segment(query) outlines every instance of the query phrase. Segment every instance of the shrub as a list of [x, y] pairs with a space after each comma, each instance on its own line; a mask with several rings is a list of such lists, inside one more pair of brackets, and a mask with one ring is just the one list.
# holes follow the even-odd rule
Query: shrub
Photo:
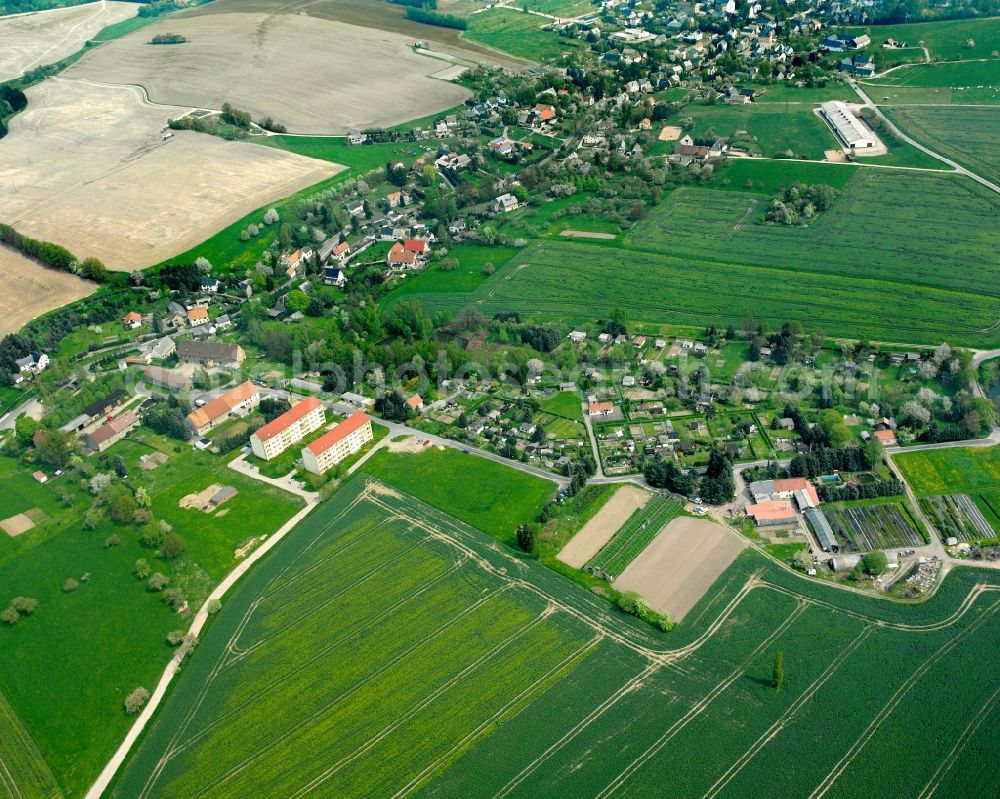
[[68, 593], [76, 591], [78, 589], [79, 585], [78, 581], [72, 578], [65, 579], [63, 586], [63, 591]]
[[134, 568], [134, 572], [137, 578], [141, 580], [144, 580], [148, 578], [150, 573], [150, 567], [148, 562], [145, 558], [140, 558], [135, 561]]
[[37, 607], [38, 603], [36, 599], [29, 597], [18, 596], [11, 599], [10, 607], [15, 610], [18, 614], [26, 616], [31, 615]]
[[168, 588], [163, 593], [164, 602], [173, 610], [179, 610], [186, 602], [183, 592], [180, 588]]
[[120, 545], [121, 541], [120, 537], [116, 534], [112, 534], [105, 539], [104, 544], [104, 548], [108, 549], [116, 547]]
[[8, 607], [0, 613], [0, 621], [10, 626], [16, 625], [21, 617], [13, 607]]
[[648, 604], [642, 596], [634, 592], [625, 592], [620, 595], [617, 603], [620, 609], [629, 614], [642, 619], [648, 613], [649, 609]]
[[172, 646], [179, 646], [183, 642], [185, 635], [184, 630], [175, 630], [168, 633], [167, 638], [168, 643]]
[[125, 711], [128, 715], [132, 715], [138, 712], [146, 703], [150, 696], [148, 690], [141, 686], [134, 689], [126, 698], [124, 702]]
[[220, 611], [222, 606], [221, 601], [217, 599], [212, 599], [207, 602], [206, 608], [206, 612], [210, 615], [214, 615]]
[[156, 592], [163, 590], [169, 583], [169, 578], [161, 573], [155, 573], [149, 578], [147, 586], [149, 591]]
[[165, 558], [172, 559], [177, 557], [185, 552], [186, 548], [186, 544], [180, 536], [175, 533], [171, 533], [165, 536], [163, 544], [163, 553]]

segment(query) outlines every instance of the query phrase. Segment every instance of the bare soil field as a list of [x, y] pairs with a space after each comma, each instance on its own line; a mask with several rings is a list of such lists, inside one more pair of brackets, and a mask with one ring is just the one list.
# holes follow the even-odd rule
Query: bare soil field
[[[443, 69], [442, 61], [414, 53], [408, 36], [297, 14], [266, 14], [234, 13], [203, 16], [175, 16], [98, 48], [63, 74], [68, 78], [89, 79], [101, 82], [143, 86], [152, 102], [220, 110], [225, 101], [251, 113], [255, 120], [269, 115], [286, 126], [290, 132], [304, 134], [340, 134], [369, 127], [387, 127], [454, 107], [471, 95], [466, 88], [428, 76]], [[189, 41], [176, 45], [151, 46], [147, 42], [157, 34], [182, 34]]]
[[712, 520], [680, 517], [671, 521], [625, 570], [614, 583], [615, 588], [624, 591], [634, 591], [643, 596], [654, 610], [666, 614], [677, 623], [683, 618], [747, 545], [737, 537]]
[[16, 537], [34, 528], [36, 524], [26, 514], [21, 513], [0, 521], [0, 527], [5, 533], [11, 537]]
[[246, 13], [298, 13], [321, 19], [331, 20], [403, 35], [411, 42], [422, 41], [429, 49], [443, 52], [464, 59], [494, 64], [515, 70], [531, 66], [530, 62], [463, 38], [459, 30], [423, 24], [406, 19], [404, 6], [380, 0], [215, 0], [211, 3], [183, 12], [179, 18], [230, 13], [236, 11]]
[[129, 270], [157, 263], [194, 246], [254, 210], [336, 174], [343, 167], [254, 144], [233, 142], [193, 132], [179, 132], [165, 141], [162, 134], [166, 121], [188, 109], [148, 105], [137, 87], [110, 86], [59, 77], [47, 80], [28, 90], [29, 107], [12, 120], [9, 133], [0, 146], [0, 218], [26, 235], [62, 244], [80, 257], [97, 256], [111, 269]]
[[560, 236], [568, 238], [588, 239], [607, 240], [612, 240], [616, 238], [616, 234], [602, 232], [573, 230], [564, 230], [560, 232]]
[[135, 3], [103, 1], [101, 2], [44, 11], [6, 16], [0, 16], [0, 82], [16, 78], [32, 68], [56, 62], [74, 53], [104, 27], [129, 18], [137, 13], [138, 7]]
[[674, 141], [679, 139], [683, 133], [683, 129], [676, 126], [664, 126], [659, 133], [658, 138], [661, 141]]
[[0, 245], [0, 336], [19, 330], [23, 325], [40, 315], [89, 295], [96, 289], [95, 285], [73, 275], [44, 267], [9, 248]]
[[652, 496], [646, 491], [632, 486], [624, 486], [595, 514], [558, 554], [559, 560], [577, 569], [582, 568], [614, 535], [635, 511], [643, 507]]

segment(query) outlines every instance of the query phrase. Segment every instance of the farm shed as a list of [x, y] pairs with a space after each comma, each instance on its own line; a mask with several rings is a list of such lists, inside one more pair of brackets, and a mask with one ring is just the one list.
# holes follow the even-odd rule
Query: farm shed
[[209, 501], [212, 506], [217, 507], [221, 505], [230, 499], [238, 493], [234, 486], [224, 486], [217, 491], [210, 499]]
[[830, 558], [828, 562], [831, 568], [835, 571], [844, 571], [855, 568], [861, 561], [861, 556], [856, 554], [848, 555], [836, 555]]
[[812, 527], [815, 533], [821, 547], [824, 551], [833, 552], [839, 551], [839, 547], [832, 529], [823, 512], [815, 508], [809, 508], [805, 510], [805, 515]]

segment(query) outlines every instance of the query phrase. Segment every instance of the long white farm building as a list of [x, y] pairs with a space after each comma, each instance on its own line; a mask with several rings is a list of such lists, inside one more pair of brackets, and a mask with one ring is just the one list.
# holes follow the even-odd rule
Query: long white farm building
[[857, 117], [847, 104], [840, 101], [829, 101], [821, 104], [821, 113], [831, 126], [835, 134], [844, 147], [852, 150], [872, 148], [877, 146], [878, 140], [871, 130]]

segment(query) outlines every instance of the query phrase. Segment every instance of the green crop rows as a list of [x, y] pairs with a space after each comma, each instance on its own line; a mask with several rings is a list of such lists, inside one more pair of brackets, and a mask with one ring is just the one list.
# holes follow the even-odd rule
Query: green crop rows
[[[354, 479], [294, 532], [235, 591], [212, 623], [115, 788], [118, 797], [367, 796], [463, 797], [608, 796], [685, 796], [740, 797], [806, 795], [815, 789], [833, 797], [865, 795], [876, 775], [880, 794], [905, 799], [930, 786], [938, 797], [997, 795], [1000, 773], [977, 768], [977, 792], [967, 793], [970, 777], [958, 771], [970, 741], [978, 752], [992, 752], [1000, 741], [993, 705], [1000, 694], [1000, 673], [982, 667], [982, 653], [1000, 646], [999, 596], [994, 572], [955, 569], [932, 601], [905, 606], [835, 590], [788, 573], [749, 550], [733, 564], [677, 630], [664, 634], [640, 624], [533, 561], [521, 560], [499, 542], [371, 479]], [[777, 692], [768, 681], [775, 650], [784, 652], [785, 683]]]
[[3, 796], [17, 797], [21, 799], [52, 799], [63, 795], [45, 759], [19, 718], [4, 696], [0, 693], [0, 790]]
[[920, 500], [921, 507], [932, 520], [943, 539], [953, 537], [960, 541], [974, 541], [996, 537], [997, 533], [985, 514], [968, 494], [949, 494], [949, 495], [926, 497]]
[[774, 328], [791, 319], [831, 335], [933, 344], [946, 340], [954, 344], [986, 347], [1000, 345], [1000, 329], [996, 324], [996, 299], [1000, 294], [1000, 264], [994, 256], [1000, 244], [1000, 201], [973, 181], [946, 175], [858, 168], [832, 206], [804, 229], [757, 224], [770, 202], [767, 195], [684, 187], [667, 195], [619, 246], [546, 239], [526, 249], [493, 277], [469, 294], [427, 292], [417, 295], [427, 311], [455, 311], [473, 302], [481, 312], [514, 311], [576, 323], [605, 317], [619, 307], [627, 307], [634, 322], [663, 325], [740, 324], [748, 315]]
[[587, 568], [594, 571], [600, 570], [614, 578], [622, 574], [625, 569], [652, 541], [667, 523], [678, 516], [683, 507], [676, 501], [657, 496], [652, 499], [643, 507], [634, 512], [612, 538], [587, 564]]
[[898, 502], [855, 506], [824, 510], [824, 514], [830, 523], [843, 551], [865, 552], [877, 549], [889, 549], [897, 547], [920, 546], [923, 542], [920, 533], [907, 512]]

